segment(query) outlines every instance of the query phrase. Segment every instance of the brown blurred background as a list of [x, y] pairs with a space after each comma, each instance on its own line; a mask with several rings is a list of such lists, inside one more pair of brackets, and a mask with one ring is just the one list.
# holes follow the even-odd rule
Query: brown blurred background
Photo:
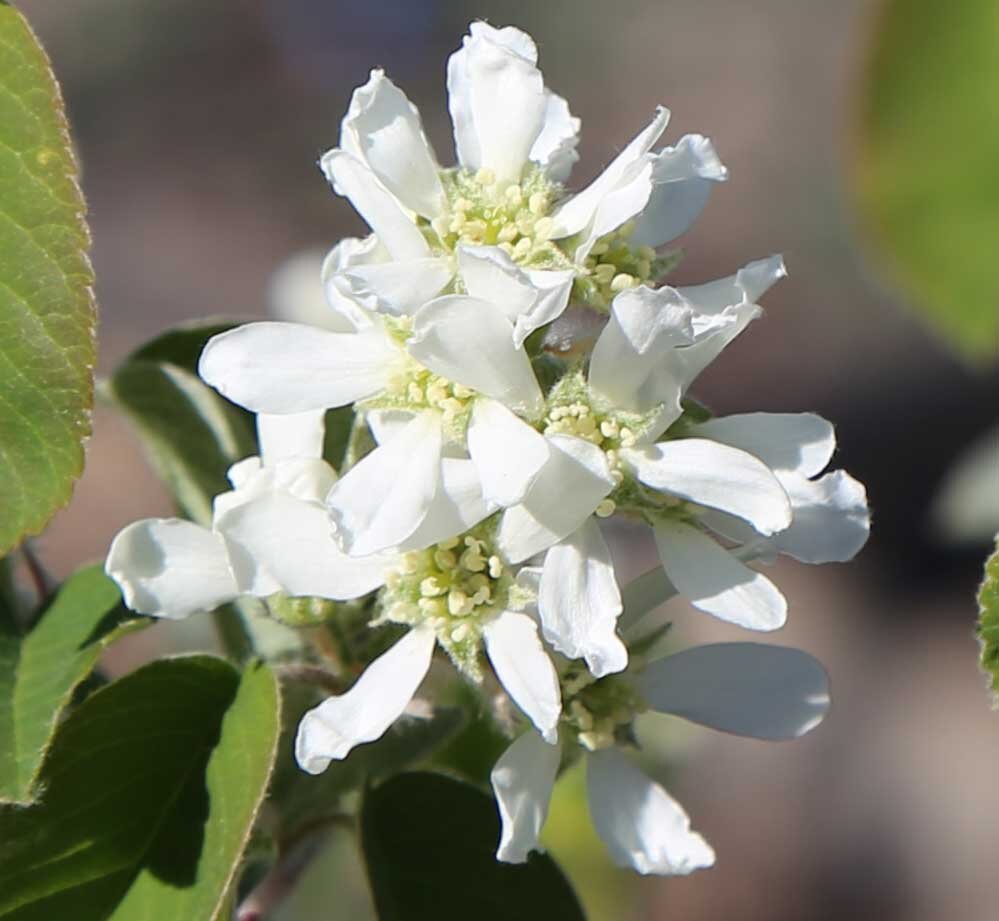
[[[348, 205], [328, 190], [315, 161], [334, 142], [351, 90], [382, 65], [419, 107], [443, 163], [452, 162], [443, 65], [472, 17], [522, 26], [537, 39], [546, 80], [583, 120], [583, 139], [573, 185], [582, 185], [637, 132], [660, 101], [674, 112], [668, 140], [694, 131], [711, 136], [731, 174], [683, 245], [688, 256], [671, 280], [691, 284], [727, 274], [750, 259], [783, 251], [791, 276], [764, 299], [767, 314], [701, 379], [696, 393], [717, 412], [816, 410], [838, 423], [838, 461], [868, 485], [875, 535], [857, 563], [817, 568], [782, 562], [774, 575], [792, 603], [791, 624], [774, 640], [807, 648], [827, 665], [834, 682], [835, 710], [820, 730], [794, 745], [768, 745], [670, 725], [670, 788], [718, 852], [718, 867], [684, 880], [639, 879], [612, 870], [588, 845], [572, 846], [564, 815], [552, 841], [597, 917], [745, 921], [989, 921], [997, 916], [991, 875], [998, 849], [999, 714], [991, 712], [975, 659], [973, 595], [987, 545], [948, 546], [934, 539], [927, 512], [947, 465], [996, 417], [999, 374], [967, 371], [937, 343], [879, 277], [851, 210], [848, 182], [857, 89], [878, 4], [869, 0], [767, 0], [750, 4], [735, 0], [487, 2], [287, 0], [22, 0], [20, 5], [50, 51], [70, 109], [90, 204], [101, 318], [100, 369], [105, 372], [143, 340], [174, 324], [210, 314], [263, 316], [271, 273], [288, 257], [363, 229]], [[40, 542], [43, 559], [59, 576], [104, 553], [115, 530], [137, 517], [169, 513], [169, 504], [120, 417], [98, 408], [86, 473], [73, 500]], [[676, 603], [674, 613], [680, 642], [751, 638]], [[347, 902], [332, 917], [363, 917], [365, 897], [353, 894]], [[281, 917], [315, 919], [304, 900]]]

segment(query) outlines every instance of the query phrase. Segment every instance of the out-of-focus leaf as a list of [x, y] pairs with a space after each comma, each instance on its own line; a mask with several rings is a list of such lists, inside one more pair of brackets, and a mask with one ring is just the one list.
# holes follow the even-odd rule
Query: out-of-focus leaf
[[79, 571], [66, 582], [30, 633], [22, 636], [14, 620], [0, 617], [0, 802], [26, 803], [33, 799], [35, 781], [59, 719], [68, 704], [74, 689], [90, 674], [102, 652], [122, 634], [144, 626], [149, 621], [130, 617], [121, 606], [120, 591], [97, 565]]
[[525, 865], [502, 864], [494, 858], [500, 831], [496, 806], [490, 797], [466, 783], [433, 773], [400, 774], [368, 792], [365, 798], [361, 818], [362, 844], [380, 921], [509, 921], [513, 919], [554, 919], [576, 921], [585, 917], [573, 890], [551, 857], [534, 853]]
[[57, 509], [66, 504], [83, 466], [83, 442], [89, 434], [95, 357], [93, 275], [87, 255], [90, 241], [62, 99], [46, 56], [20, 12], [4, 3], [0, 7], [0, 470], [0, 555], [27, 535], [39, 533]]
[[888, 0], [878, 22], [870, 65], [862, 89], [859, 142], [855, 172], [860, 214], [901, 286], [935, 330], [971, 359], [999, 357], [999, 270], [994, 256], [999, 244], [999, 186], [995, 166], [999, 159], [999, 120], [995, 116], [995, 98], [999, 80], [999, 11], [994, 0], [955, 0], [944, 9], [923, 0]]
[[979, 612], [977, 630], [981, 646], [980, 664], [989, 678], [990, 687], [995, 696], [994, 701], [999, 706], [999, 536], [997, 536], [996, 550], [986, 562], [983, 581], [978, 594]]
[[0, 809], [0, 918], [21, 921], [67, 918], [77, 921], [216, 920], [270, 775], [278, 729], [278, 695], [272, 675], [263, 665], [253, 665], [242, 675], [221, 660], [197, 656], [155, 662], [96, 692], [71, 714], [58, 732], [42, 770], [43, 798], [31, 807]]

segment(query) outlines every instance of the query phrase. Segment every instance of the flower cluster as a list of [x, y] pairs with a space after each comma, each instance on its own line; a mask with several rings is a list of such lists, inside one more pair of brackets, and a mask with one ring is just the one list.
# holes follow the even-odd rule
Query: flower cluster
[[[648, 528], [663, 566], [628, 590], [630, 622], [677, 592], [699, 610], [752, 631], [781, 628], [788, 608], [778, 588], [753, 565], [783, 552], [809, 564], [850, 559], [866, 541], [869, 523], [864, 488], [842, 471], [824, 473], [836, 445], [832, 427], [816, 415], [756, 413], [714, 418], [687, 395], [698, 374], [762, 312], [756, 302], [785, 272], [778, 256], [752, 262], [728, 278], [686, 288], [663, 281], [677, 257], [661, 248], [689, 228], [726, 172], [708, 139], [695, 134], [655, 150], [670, 115], [664, 107], [586, 189], [568, 192], [580, 125], [565, 101], [545, 85], [529, 35], [476, 22], [446, 67], [458, 165], [441, 167], [412, 102], [378, 69], [354, 93], [336, 147], [320, 160], [327, 178], [369, 224], [371, 236], [339, 242], [324, 262], [322, 279], [331, 314], [323, 327], [284, 322], [253, 322], [212, 338], [202, 354], [198, 373], [219, 393], [257, 415], [260, 454], [231, 468], [232, 491], [216, 497], [211, 527], [175, 520], [139, 521], [118, 534], [106, 564], [133, 610], [178, 618], [241, 596], [370, 600], [371, 627], [392, 623], [405, 631], [348, 689], [305, 714], [294, 749], [301, 768], [314, 774], [381, 734], [403, 713], [429, 671], [437, 649], [472, 683], [485, 684], [491, 672], [529, 724], [495, 765], [492, 780], [503, 824], [499, 859], [522, 862], [537, 843], [558, 768], [585, 753], [592, 818], [615, 861], [644, 873], [684, 873], [713, 863], [713, 853], [676, 802], [620, 753], [636, 743], [633, 722], [645, 710], [671, 713], [729, 732], [769, 739], [796, 737], [819, 723], [829, 703], [825, 673], [814, 659], [796, 650], [742, 642], [700, 647], [648, 662], [631, 651], [620, 623], [625, 604], [603, 528], [607, 519], [624, 518]], [[324, 412], [349, 405], [368, 444], [338, 473], [321, 457]]]

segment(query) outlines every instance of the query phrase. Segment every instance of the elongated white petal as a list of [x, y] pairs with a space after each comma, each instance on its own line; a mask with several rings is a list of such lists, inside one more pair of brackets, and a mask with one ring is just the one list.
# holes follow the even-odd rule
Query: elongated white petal
[[[564, 203], [552, 216], [554, 224], [553, 237], [557, 239], [569, 236], [590, 228], [598, 217], [598, 211], [605, 199], [622, 186], [627, 186], [644, 168], [648, 171], [646, 202], [651, 190], [651, 170], [646, 161], [647, 155], [664, 131], [669, 119], [669, 110], [659, 106], [651, 123], [638, 135], [625, 148], [588, 187]], [[643, 201], [638, 210], [645, 205]]]
[[260, 451], [264, 464], [273, 465], [288, 458], [321, 458], [324, 435], [324, 410], [314, 410], [309, 412], [281, 415], [258, 414], [256, 421]]
[[441, 213], [445, 203], [444, 194], [438, 175], [439, 167], [425, 135], [418, 110], [405, 95], [379, 68], [371, 71], [368, 83], [354, 91], [348, 112], [341, 124], [341, 145], [363, 160], [385, 188], [408, 209], [429, 219]]
[[394, 196], [378, 180], [374, 173], [360, 160], [341, 149], [332, 149], [321, 158], [320, 165], [337, 194], [347, 197], [360, 215], [367, 223], [394, 260], [409, 260], [430, 256], [430, 248], [422, 233]]
[[531, 851], [540, 851], [539, 835], [547, 816], [550, 800], [560, 761], [561, 750], [559, 746], [549, 744], [535, 731], [527, 731], [511, 744], [497, 761], [489, 776], [502, 822], [501, 838], [496, 854], [498, 860], [509, 863], [524, 863]]
[[638, 219], [631, 241], [634, 246], [645, 245], [657, 247], [679, 236], [688, 230], [700, 214], [707, 202], [714, 183], [727, 179], [727, 171], [720, 161], [709, 139], [699, 135], [686, 135], [675, 145], [652, 155], [652, 192], [642, 213]]
[[616, 622], [622, 610], [622, 600], [609, 550], [596, 521], [592, 517], [571, 535], [548, 550], [542, 571], [538, 607], [545, 640], [569, 659], [584, 658], [592, 674], [597, 678], [626, 669], [629, 654], [616, 632]]
[[545, 95], [546, 102], [542, 129], [530, 151], [530, 160], [540, 166], [552, 181], [563, 183], [568, 179], [572, 167], [579, 158], [577, 147], [579, 139], [580, 119], [571, 115], [566, 99], [547, 89]]
[[213, 337], [202, 352], [198, 368], [200, 376], [227, 398], [254, 412], [277, 414], [297, 413], [346, 405], [382, 390], [401, 353], [378, 328], [354, 334], [342, 334], [297, 324], [274, 322], [260, 322], [245, 325]]
[[668, 441], [647, 447], [621, 450], [621, 459], [634, 469], [639, 480], [652, 488], [708, 507], [722, 510], [747, 520], [761, 534], [770, 535], [789, 526], [792, 520], [791, 503], [779, 480], [764, 463], [745, 451], [702, 438], [682, 438]]
[[407, 345], [411, 356], [437, 374], [498, 400], [532, 419], [540, 412], [543, 398], [526, 352], [513, 345], [513, 326], [498, 307], [489, 302], [461, 295], [452, 295], [439, 298], [425, 305], [414, 317], [413, 334]]
[[475, 402], [467, 434], [468, 450], [481, 479], [485, 499], [503, 508], [521, 502], [550, 455], [547, 439], [496, 400], [480, 399]]
[[454, 125], [457, 154], [461, 165], [473, 170], [484, 168], [491, 170], [500, 181], [518, 182], [532, 149], [542, 131], [548, 103], [541, 73], [536, 66], [536, 50], [529, 36], [511, 27], [496, 29], [483, 23], [474, 23], [460, 50], [452, 55], [448, 62], [449, 107]]
[[399, 544], [399, 550], [419, 549], [463, 533], [493, 513], [497, 507], [484, 499], [480, 479], [474, 463], [470, 460], [444, 457], [441, 463], [441, 479], [439, 488], [431, 503], [423, 520], [414, 532]]
[[538, 636], [537, 624], [529, 615], [512, 611], [503, 611], [483, 629], [486, 651], [498, 679], [514, 702], [531, 721], [547, 742], [553, 745], [557, 742], [557, 726], [561, 711], [561, 696], [557, 673]]
[[512, 324], [519, 316], [531, 310], [538, 295], [526, 273], [517, 266], [506, 252], [495, 246], [479, 246], [463, 245], [458, 247], [458, 267], [468, 295], [473, 298], [490, 302], [497, 306]]
[[516, 319], [514, 333], [514, 345], [521, 347], [529, 335], [536, 330], [558, 319], [564, 312], [568, 305], [576, 272], [570, 269], [557, 271], [531, 270], [526, 273], [537, 293], [534, 303], [530, 310]]
[[820, 662], [798, 649], [753, 643], [721, 643], [695, 647], [650, 663], [636, 680], [637, 687], [645, 701], [655, 710], [676, 715], [721, 731], [768, 740], [785, 740], [800, 737], [818, 725], [828, 711], [830, 704], [828, 677]]
[[423, 521], [437, 493], [441, 472], [442, 433], [440, 415], [428, 412], [416, 416], [400, 434], [378, 447], [347, 472], [330, 491], [327, 502], [339, 543], [351, 556], [366, 556], [398, 545], [411, 535]]
[[331, 697], [304, 715], [298, 728], [294, 752], [298, 763], [307, 773], [318, 774], [326, 770], [331, 761], [345, 758], [355, 746], [378, 739], [401, 714], [409, 703], [429, 669], [435, 644], [434, 632], [426, 628], [415, 628], [371, 663], [349, 691], [342, 695]]
[[373, 233], [364, 239], [344, 238], [330, 250], [322, 264], [321, 277], [328, 305], [332, 308], [333, 320], [316, 323], [314, 319], [287, 316], [281, 318], [303, 322], [310, 322], [336, 332], [356, 332], [371, 326], [376, 322], [371, 315], [373, 309], [366, 309], [351, 292], [350, 285], [344, 282], [341, 277], [361, 267], [383, 265], [393, 263], [392, 257]]
[[793, 510], [793, 519], [790, 527], [775, 536], [774, 541], [777, 550], [806, 563], [844, 562], [853, 558], [866, 543], [870, 532], [870, 515], [864, 486], [844, 471], [832, 472], [812, 482], [796, 474], [783, 474], [781, 480], [791, 499]]
[[587, 790], [591, 818], [613, 861], [619, 866], [636, 869], [640, 874], [683, 875], [714, 865], [714, 852], [701, 835], [691, 830], [689, 817], [678, 803], [659, 785], [646, 776], [616, 749], [605, 749], [587, 758]]
[[547, 437], [551, 451], [549, 458], [521, 503], [506, 510], [501, 519], [497, 535], [498, 544], [505, 557], [513, 563], [522, 562], [566, 537], [580, 527], [615, 486], [603, 451], [591, 443], [573, 436], [552, 435]]
[[454, 274], [449, 260], [444, 257], [426, 257], [410, 260], [400, 260], [356, 266], [344, 271], [331, 280], [340, 295], [362, 305], [369, 311], [398, 316], [412, 314], [446, 286]]
[[126, 605], [133, 611], [158, 617], [180, 619], [198, 611], [210, 610], [236, 597], [238, 592], [222, 539], [211, 530], [180, 519], [145, 519], [133, 523], [118, 533], [111, 544], [104, 570], [120, 586]]
[[664, 521], [656, 524], [654, 531], [657, 546], [664, 569], [676, 589], [696, 607], [721, 619], [749, 629], [764, 631], [777, 629], [785, 624], [787, 613], [786, 601], [779, 591], [765, 576], [747, 567], [705, 534], [693, 527], [678, 522]]
[[757, 412], [714, 418], [691, 428], [691, 434], [741, 449], [757, 457], [776, 473], [796, 473], [806, 477], [814, 476], [823, 470], [829, 462], [836, 444], [833, 427], [828, 421], [813, 413], [769, 413]]
[[303, 501], [283, 492], [273, 491], [256, 497], [216, 516], [215, 528], [225, 537], [239, 591], [265, 597], [277, 589], [291, 596], [311, 596], [340, 600], [357, 598], [381, 586], [390, 557], [378, 555], [361, 558], [348, 557], [333, 540], [332, 525], [327, 510], [317, 502]]

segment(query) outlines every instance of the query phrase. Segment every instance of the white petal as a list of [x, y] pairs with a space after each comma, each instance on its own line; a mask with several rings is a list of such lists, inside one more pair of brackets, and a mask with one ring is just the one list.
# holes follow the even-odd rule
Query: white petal
[[490, 302], [498, 307], [513, 324], [520, 315], [526, 313], [533, 307], [537, 294], [528, 277], [513, 261], [507, 253], [495, 246], [482, 246], [460, 245], [458, 249], [458, 267], [468, 295], [473, 298]]
[[616, 632], [616, 622], [622, 610], [622, 601], [608, 547], [595, 520], [589, 519], [577, 531], [548, 550], [543, 567], [538, 605], [545, 640], [569, 659], [585, 658], [590, 671], [597, 678], [624, 670], [628, 662], [628, 652]]
[[568, 179], [572, 167], [579, 158], [576, 148], [579, 140], [580, 119], [571, 115], [566, 99], [546, 89], [545, 96], [546, 103], [542, 129], [530, 152], [530, 160], [540, 166], [551, 181], [563, 183]]
[[297, 324], [274, 322], [260, 322], [245, 325], [213, 337], [202, 352], [198, 370], [201, 377], [224, 396], [253, 412], [283, 414], [342, 406], [372, 395], [382, 389], [401, 353], [378, 328], [354, 334], [342, 334]]
[[503, 611], [483, 628], [486, 651], [498, 679], [514, 702], [531, 721], [547, 742], [553, 745], [557, 742], [557, 726], [561, 711], [561, 695], [557, 673], [538, 636], [537, 624], [529, 615], [512, 611]]
[[216, 516], [215, 525], [226, 541], [240, 592], [266, 597], [277, 589], [291, 596], [310, 596], [341, 600], [355, 599], [382, 585], [389, 558], [382, 556], [356, 558], [347, 556], [334, 541], [329, 513], [320, 503], [299, 500], [287, 493], [275, 491], [258, 496]]
[[673, 147], [668, 147], [652, 156], [652, 193], [637, 223], [631, 242], [634, 246], [647, 245], [657, 247], [681, 235], [694, 223], [706, 204], [714, 183], [726, 180], [727, 173], [708, 139], [699, 135], [686, 135]]
[[811, 656], [797, 649], [752, 643], [723, 643], [695, 647], [653, 662], [638, 676], [636, 685], [644, 700], [655, 710], [676, 715], [721, 731], [768, 740], [786, 740], [802, 736], [821, 723], [830, 706], [828, 676], [820, 663]]
[[378, 447], [353, 467], [334, 486], [327, 499], [338, 541], [351, 556], [365, 556], [398, 545], [412, 534], [422, 522], [437, 492], [441, 473], [442, 433], [440, 415], [428, 412], [416, 416], [400, 434]]
[[547, 439], [496, 400], [479, 399], [475, 402], [467, 434], [468, 450], [481, 478], [483, 494], [487, 500], [501, 507], [507, 507], [521, 502], [550, 455]]
[[708, 507], [722, 510], [747, 520], [760, 534], [769, 535], [788, 527], [792, 521], [791, 503], [779, 480], [762, 461], [747, 452], [705, 439], [697, 438], [681, 438], [647, 447], [621, 450], [621, 459], [634, 469], [639, 480], [652, 488]]
[[394, 259], [403, 260], [417, 259], [430, 255], [429, 245], [420, 230], [393, 195], [381, 185], [373, 172], [357, 158], [340, 149], [332, 149], [321, 158], [320, 165], [337, 194], [346, 196]]
[[560, 762], [561, 748], [557, 745], [548, 744], [535, 731], [528, 731], [511, 744], [499, 758], [490, 774], [490, 780], [500, 814], [502, 826], [501, 838], [496, 855], [498, 860], [509, 863], [524, 863], [531, 851], [540, 851], [539, 836], [547, 815], [553, 787]]
[[[269, 276], [267, 288], [268, 312], [278, 320], [322, 327], [333, 332], [350, 333], [357, 328], [337, 309], [333, 309], [324, 294], [324, 284], [322, 278], [322, 267], [329, 261], [331, 253], [325, 256], [318, 250], [307, 250], [289, 257]], [[347, 246], [360, 244], [358, 239], [343, 241]]]
[[321, 458], [325, 429], [324, 422], [325, 410], [313, 410], [307, 412], [282, 415], [259, 414], [256, 419], [260, 453], [265, 464], [273, 465], [288, 458]]
[[354, 91], [348, 112], [341, 125], [341, 145], [360, 156], [386, 189], [411, 211], [432, 219], [442, 212], [445, 203], [444, 194], [438, 175], [439, 168], [423, 130], [418, 110], [381, 70], [371, 70], [368, 83]]
[[591, 818], [613, 861], [619, 866], [632, 868], [642, 874], [683, 875], [714, 865], [714, 852], [701, 835], [691, 830], [689, 818], [680, 805], [659, 785], [646, 776], [623, 755], [614, 749], [606, 749], [587, 757], [587, 790]]
[[549, 458], [521, 503], [506, 510], [501, 519], [497, 535], [497, 541], [502, 553], [512, 563], [522, 562], [572, 533], [592, 514], [596, 507], [615, 487], [604, 453], [600, 448], [582, 439], [571, 436], [553, 435], [547, 437], [551, 451]]
[[[553, 237], [557, 239], [569, 236], [590, 228], [597, 222], [599, 208], [612, 193], [634, 181], [643, 170], [647, 172], [646, 181], [647, 185], [646, 200], [651, 192], [651, 168], [647, 161], [647, 155], [665, 129], [669, 119], [669, 110], [659, 106], [651, 123], [637, 136], [626, 147], [587, 188], [572, 197], [552, 215], [554, 224]], [[645, 205], [643, 201], [638, 210]]]
[[470, 460], [444, 457], [441, 463], [441, 479], [437, 494], [433, 499], [421, 524], [411, 535], [399, 544], [399, 550], [420, 549], [462, 533], [495, 512], [496, 508], [482, 497], [482, 486], [475, 465]]
[[870, 530], [870, 515], [864, 486], [840, 469], [812, 482], [795, 474], [782, 475], [781, 480], [790, 497], [793, 510], [793, 519], [790, 527], [775, 536], [774, 541], [777, 550], [806, 563], [844, 562], [853, 558], [866, 543]]
[[442, 257], [427, 257], [417, 259], [358, 265], [345, 270], [331, 279], [333, 285], [342, 297], [357, 302], [370, 311], [398, 316], [409, 315], [438, 294], [450, 281], [454, 273], [449, 259]]
[[526, 273], [537, 293], [534, 303], [529, 311], [515, 319], [514, 344], [519, 348], [532, 332], [558, 319], [564, 312], [568, 304], [576, 273], [572, 269], [559, 271], [531, 270]]
[[413, 335], [407, 344], [410, 355], [426, 367], [438, 374], [500, 401], [529, 418], [534, 418], [542, 408], [543, 398], [526, 352], [513, 345], [513, 326], [498, 307], [486, 301], [459, 295], [450, 295], [431, 301], [416, 314], [413, 326]]
[[667, 575], [679, 593], [688, 599], [694, 606], [723, 620], [748, 629], [765, 631], [777, 629], [786, 622], [787, 610], [786, 601], [776, 587], [763, 575], [747, 567], [705, 534], [690, 526], [678, 522], [662, 521], [655, 526], [654, 533], [660, 557]]
[[236, 490], [216, 496], [212, 507], [216, 516], [258, 495], [276, 490], [286, 492], [299, 500], [322, 502], [336, 480], [336, 473], [328, 463], [318, 458], [288, 457], [273, 465], [262, 465], [259, 458], [250, 457], [243, 460], [232, 466], [227, 473]]
[[836, 441], [832, 425], [820, 416], [810, 413], [769, 413], [757, 412], [714, 418], [691, 428], [691, 434], [738, 448], [757, 457], [776, 473], [793, 472], [805, 477], [815, 476], [827, 466], [835, 448]]
[[119, 532], [112, 542], [104, 570], [120, 586], [127, 607], [139, 613], [174, 619], [183, 618], [197, 611], [210, 610], [236, 597], [238, 592], [222, 539], [212, 531], [193, 523], [176, 519], [148, 519], [135, 522]]
[[[332, 308], [332, 320], [317, 323], [315, 318], [299, 318], [288, 316], [287, 318], [322, 326], [336, 332], [355, 332], [372, 325], [371, 311], [362, 306], [350, 292], [350, 285], [340, 281], [340, 277], [364, 266], [386, 265], [392, 262], [392, 257], [373, 233], [364, 239], [344, 238], [330, 250], [322, 264], [321, 276], [328, 306]], [[346, 292], [341, 291], [342, 286]]]
[[454, 125], [457, 154], [461, 165], [472, 170], [488, 168], [502, 181], [519, 182], [530, 153], [542, 130], [547, 104], [542, 76], [536, 65], [536, 50], [528, 35], [510, 27], [500, 30], [476, 22], [463, 40], [463, 48], [452, 55], [447, 64], [449, 105]]
[[369, 665], [349, 691], [342, 695], [331, 697], [304, 715], [298, 729], [295, 746], [295, 755], [299, 765], [312, 775], [325, 771], [331, 761], [345, 758], [355, 746], [378, 739], [403, 712], [411, 700], [430, 667], [435, 641], [434, 632], [425, 628], [415, 628]]

